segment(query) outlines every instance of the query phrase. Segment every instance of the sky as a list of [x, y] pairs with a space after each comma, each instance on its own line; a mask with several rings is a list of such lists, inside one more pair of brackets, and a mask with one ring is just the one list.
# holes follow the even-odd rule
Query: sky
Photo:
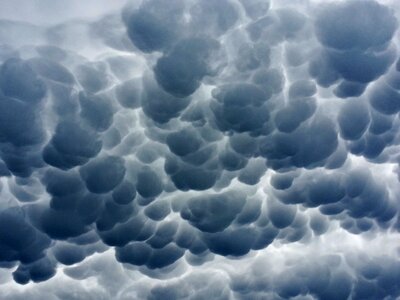
[[261, 300], [400, 299], [400, 113], [399, 2], [388, 0], [346, 0], [334, 1], [300, 0], [120, 0], [116, 1], [0, 0], [0, 299], [99, 300], [117, 299], [182, 300], [238, 299]]

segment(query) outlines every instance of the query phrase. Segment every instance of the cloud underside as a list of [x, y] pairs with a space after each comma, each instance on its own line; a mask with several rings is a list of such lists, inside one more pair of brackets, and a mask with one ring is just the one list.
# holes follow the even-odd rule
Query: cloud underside
[[39, 5], [32, 2], [18, 12], [19, 1], [6, 1], [0, 22], [0, 292], [2, 299], [395, 299], [400, 296], [399, 231], [400, 227], [399, 164], [400, 61], [397, 54], [399, 6], [394, 2], [379, 3], [374, 0], [353, 0], [318, 3], [312, 1], [264, 0], [144, 0], [110, 4], [71, 2], [61, 16], [59, 1]]

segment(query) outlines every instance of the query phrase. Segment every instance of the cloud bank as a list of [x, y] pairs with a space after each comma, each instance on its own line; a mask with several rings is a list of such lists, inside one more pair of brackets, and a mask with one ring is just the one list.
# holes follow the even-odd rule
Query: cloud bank
[[5, 1], [0, 17], [0, 299], [25, 299], [297, 299], [396, 299], [400, 297], [400, 167], [400, 60], [398, 55], [400, 7], [395, 2], [371, 0], [324, 1], [300, 0], [207, 0], [79, 1]]

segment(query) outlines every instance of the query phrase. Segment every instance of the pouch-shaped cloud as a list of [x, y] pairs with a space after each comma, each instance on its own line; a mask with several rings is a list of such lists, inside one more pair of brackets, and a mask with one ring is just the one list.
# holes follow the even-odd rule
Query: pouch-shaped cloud
[[396, 299], [400, 297], [399, 249], [400, 211], [399, 201], [400, 63], [398, 52], [398, 26], [399, 6], [393, 1], [363, 0], [321, 1], [253, 0], [129, 0], [123, 2], [70, 1], [61, 15], [61, 1], [3, 0], [0, 21], [0, 296], [4, 300], [29, 299]]
[[[396, 51], [391, 42], [397, 28], [398, 22], [393, 11], [389, 8], [374, 1], [359, 1], [355, 0], [323, 5], [316, 18], [315, 25], [316, 37], [324, 47], [320, 58], [312, 62], [310, 72], [321, 85], [330, 85], [340, 79], [344, 80], [341, 84], [346, 84], [348, 88], [340, 87], [336, 95], [343, 98], [361, 95], [363, 87], [355, 88], [350, 88], [350, 84], [367, 84], [377, 79], [385, 73], [396, 58]], [[319, 68], [320, 64], [327, 65], [327, 70]]]

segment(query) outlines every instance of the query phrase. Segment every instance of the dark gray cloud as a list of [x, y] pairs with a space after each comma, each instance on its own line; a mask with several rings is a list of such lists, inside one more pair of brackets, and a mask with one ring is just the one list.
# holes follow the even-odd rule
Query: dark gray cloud
[[331, 1], [205, 0], [150, 0], [107, 3], [68, 3], [62, 16], [59, 1], [5, 1], [0, 20], [0, 299], [387, 299], [397, 299], [400, 295], [399, 250], [400, 208], [397, 196], [399, 192], [400, 65], [398, 57], [398, 19], [400, 8], [394, 1], [362, 0]]

